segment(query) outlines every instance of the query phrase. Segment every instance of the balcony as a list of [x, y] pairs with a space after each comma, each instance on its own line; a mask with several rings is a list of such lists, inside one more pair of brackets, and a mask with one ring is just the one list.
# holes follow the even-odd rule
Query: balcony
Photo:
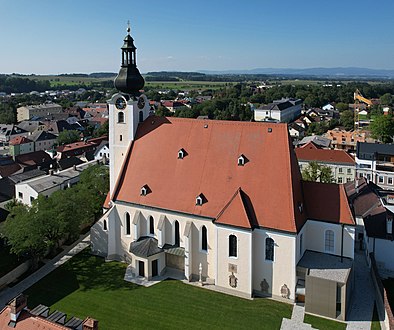
[[394, 163], [386, 161], [376, 161], [376, 169], [377, 171], [394, 172]]

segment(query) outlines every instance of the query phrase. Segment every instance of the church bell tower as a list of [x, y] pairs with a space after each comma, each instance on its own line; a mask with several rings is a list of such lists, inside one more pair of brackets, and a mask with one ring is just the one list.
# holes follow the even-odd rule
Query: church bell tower
[[109, 138], [110, 160], [110, 195], [113, 196], [116, 182], [131, 143], [134, 139], [139, 123], [143, 122], [149, 115], [150, 105], [145, 95], [141, 94], [140, 90], [144, 87], [144, 80], [137, 67], [136, 58], [136, 49], [133, 39], [130, 34], [130, 26], [127, 27], [127, 35], [124, 39], [124, 43], [121, 48], [122, 54], [122, 59], [120, 71], [114, 81], [114, 86], [119, 92], [113, 95], [108, 102], [109, 112]]

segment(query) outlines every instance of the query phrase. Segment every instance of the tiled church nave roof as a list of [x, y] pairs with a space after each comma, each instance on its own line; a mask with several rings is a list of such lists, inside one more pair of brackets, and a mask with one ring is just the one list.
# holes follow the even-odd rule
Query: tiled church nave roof
[[[305, 215], [299, 211], [298, 204], [303, 203], [300, 183], [301, 177], [285, 124], [198, 120], [177, 118], [149, 117], [138, 128], [135, 140], [125, 161], [124, 169], [117, 186], [113, 200], [117, 200], [216, 219], [220, 214], [224, 217], [226, 205], [234, 214], [233, 218], [226, 213], [226, 224], [242, 227], [248, 226], [247, 220], [256, 221], [258, 226], [291, 232], [295, 232], [301, 228], [305, 220]], [[240, 187], [244, 198], [235, 198], [236, 205], [228, 205]], [[246, 160], [244, 166], [238, 166], [238, 157], [243, 154]], [[141, 187], [147, 185], [150, 190], [146, 196], [141, 196]], [[205, 197], [202, 205], [196, 205], [196, 197], [201, 194]], [[183, 159], [178, 159], [178, 152], [181, 148], [186, 151]]]

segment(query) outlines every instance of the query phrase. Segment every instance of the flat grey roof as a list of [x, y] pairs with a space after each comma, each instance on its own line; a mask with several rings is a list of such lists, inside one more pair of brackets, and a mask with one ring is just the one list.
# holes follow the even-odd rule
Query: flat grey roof
[[343, 257], [343, 261], [341, 263], [341, 257], [324, 253], [306, 250], [301, 260], [298, 263], [297, 267], [305, 268], [309, 270], [308, 275], [313, 277], [325, 279], [334, 281], [340, 283], [346, 283], [353, 264], [353, 260], [349, 258]]
[[23, 183], [27, 184], [34, 190], [38, 193], [45, 191], [56, 186], [58, 186], [70, 180], [79, 176], [81, 172], [90, 166], [97, 164], [97, 160], [93, 160], [93, 161], [82, 164], [76, 167], [76, 171], [72, 168], [67, 169], [51, 175], [47, 175], [32, 179]]

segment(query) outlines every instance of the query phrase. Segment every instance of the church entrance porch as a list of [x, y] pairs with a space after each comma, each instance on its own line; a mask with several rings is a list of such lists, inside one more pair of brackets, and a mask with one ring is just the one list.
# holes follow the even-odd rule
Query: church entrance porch
[[143, 237], [130, 244], [129, 251], [131, 255], [131, 262], [126, 271], [125, 280], [138, 284], [148, 286], [170, 277], [176, 279], [185, 280], [185, 249], [177, 246], [167, 245], [162, 248], [158, 247], [158, 241], [152, 237]]

